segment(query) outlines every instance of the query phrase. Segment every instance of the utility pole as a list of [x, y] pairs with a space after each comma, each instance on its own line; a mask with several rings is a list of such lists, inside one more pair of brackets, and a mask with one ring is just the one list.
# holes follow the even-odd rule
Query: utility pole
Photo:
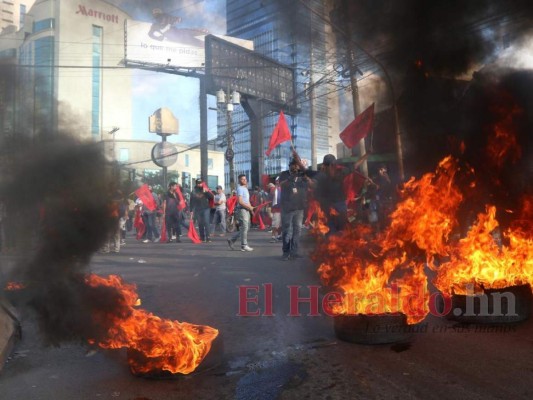
[[234, 156], [234, 139], [232, 121], [232, 113], [235, 106], [240, 104], [240, 93], [236, 91], [230, 92], [229, 86], [227, 92], [221, 89], [216, 93], [217, 103], [221, 110], [225, 112], [227, 128], [226, 131], [226, 137], [227, 147], [225, 155], [229, 168], [229, 178], [231, 191], [235, 190], [235, 179]]
[[[359, 95], [358, 84], [356, 74], [358, 70], [355, 64], [355, 50], [351, 43], [352, 32], [349, 22], [346, 26], [347, 35], [349, 40], [345, 41], [347, 49], [347, 54], [349, 66], [351, 90], [352, 90], [352, 97], [354, 117], [355, 119], [361, 112], [360, 100]], [[358, 145], [360, 158], [366, 156], [366, 147], [365, 138], [361, 138]], [[368, 177], [368, 166], [366, 158], [361, 165], [361, 169], [364, 176]], [[344, 15], [349, 15], [349, 6], [347, 2], [343, 0], [343, 11]], [[356, 147], [354, 146], [351, 150], [352, 156], [357, 156]]]

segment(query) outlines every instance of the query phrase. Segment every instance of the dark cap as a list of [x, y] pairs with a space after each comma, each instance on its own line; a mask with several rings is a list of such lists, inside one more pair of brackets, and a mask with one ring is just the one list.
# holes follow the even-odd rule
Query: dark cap
[[195, 180], [196, 184], [203, 183], [203, 180], [200, 178], [199, 178]]
[[217, 191], [219, 189], [223, 189], [223, 187], [219, 185], [217, 186], [216, 187]]
[[335, 156], [331, 154], [328, 154], [324, 156], [323, 161], [323, 165], [329, 166], [330, 165], [335, 163], [336, 162], [336, 158]]

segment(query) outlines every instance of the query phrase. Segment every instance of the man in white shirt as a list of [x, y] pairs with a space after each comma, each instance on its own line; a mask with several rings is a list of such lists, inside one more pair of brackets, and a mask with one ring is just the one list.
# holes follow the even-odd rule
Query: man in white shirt
[[217, 193], [214, 197], [215, 211], [212, 228], [212, 234], [214, 234], [216, 230], [217, 225], [220, 225], [222, 232], [219, 236], [225, 236], [226, 228], [226, 197], [223, 190], [222, 186], [217, 186], [216, 189]]
[[228, 242], [229, 247], [233, 250], [234, 248], [234, 244], [240, 237], [241, 241], [241, 251], [246, 252], [250, 252], [254, 250], [249, 245], [248, 247], [247, 236], [250, 224], [250, 213], [253, 212], [253, 208], [250, 203], [250, 197], [247, 185], [247, 180], [246, 175], [242, 174], [238, 176], [239, 185], [237, 188], [237, 193], [238, 201], [235, 210], [235, 214], [237, 218], [239, 226], [239, 229]]

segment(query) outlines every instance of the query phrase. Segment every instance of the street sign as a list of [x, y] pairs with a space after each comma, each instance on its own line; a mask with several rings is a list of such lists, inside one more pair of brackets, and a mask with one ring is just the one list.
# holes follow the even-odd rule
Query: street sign
[[225, 153], [225, 159], [229, 162], [231, 162], [233, 160], [234, 156], [234, 151], [232, 149], [228, 148], [227, 149]]
[[172, 165], [176, 162], [178, 157], [177, 152], [177, 148], [169, 142], [164, 141], [156, 144], [152, 149], [151, 156], [152, 160], [157, 166], [162, 167], [167, 167]]

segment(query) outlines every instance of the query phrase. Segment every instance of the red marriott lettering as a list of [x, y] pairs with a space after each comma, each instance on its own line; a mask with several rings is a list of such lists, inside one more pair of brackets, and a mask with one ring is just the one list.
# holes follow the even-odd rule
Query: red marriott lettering
[[118, 23], [119, 19], [118, 15], [107, 14], [102, 12], [98, 11], [88, 8], [88, 9], [84, 6], [83, 5], [79, 5], [76, 14], [83, 14], [81, 15], [92, 17], [110, 22]]

